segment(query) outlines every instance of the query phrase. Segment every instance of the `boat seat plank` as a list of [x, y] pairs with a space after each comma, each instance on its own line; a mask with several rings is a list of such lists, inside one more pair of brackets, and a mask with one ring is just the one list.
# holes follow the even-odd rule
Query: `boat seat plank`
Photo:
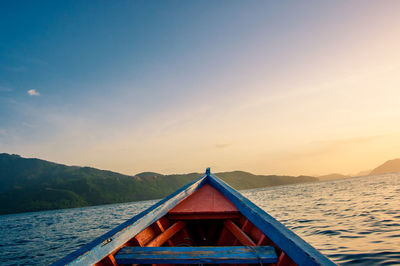
[[218, 247], [209, 247], [199, 246], [197, 247], [124, 247], [115, 255], [115, 259], [118, 264], [196, 264], [200, 263], [223, 264], [227, 264], [231, 263], [238, 264], [261, 263], [276, 263], [278, 260], [275, 250], [272, 246], [258, 246], [254, 247], [240, 246]]

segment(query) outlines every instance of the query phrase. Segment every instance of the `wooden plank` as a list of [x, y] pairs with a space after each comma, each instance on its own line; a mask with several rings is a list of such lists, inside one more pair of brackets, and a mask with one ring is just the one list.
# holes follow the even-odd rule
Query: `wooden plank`
[[[166, 226], [168, 222], [167, 219], [166, 219], [160, 218], [162, 219], [159, 219], [156, 223], [162, 233], [163, 232], [166, 230], [165, 224]], [[174, 246], [174, 244], [172, 240], [170, 239], [169, 238], [168, 243], [170, 246]]]
[[224, 227], [232, 233], [242, 245], [249, 246], [256, 246], [256, 245], [253, 240], [242, 231], [234, 222], [230, 220], [226, 220], [225, 222], [224, 220]]
[[117, 265], [115, 258], [113, 254], [110, 254], [108, 257], [112, 265], [115, 266]]
[[251, 226], [251, 224], [248, 219], [246, 219], [241, 227], [241, 229], [245, 232], [249, 229], [247, 228]]
[[161, 217], [156, 223], [162, 232], [171, 225], [171, 222], [165, 217]]
[[[245, 219], [241, 227], [240, 227], [242, 231], [246, 233], [247, 228], [251, 225], [250, 224], [249, 220], [245, 218]], [[236, 246], [238, 243], [238, 239], [236, 238], [233, 243], [232, 246]], [[259, 246], [258, 243], [257, 246]]]
[[215, 175], [211, 174], [207, 176], [207, 182], [215, 188], [217, 189], [234, 204], [241, 213], [245, 216], [270, 239], [290, 257], [293, 261], [299, 265], [335, 265], [334, 263], [311, 246], [298, 236], [250, 201], [223, 181], [218, 178]]
[[203, 186], [206, 181], [206, 175], [205, 175], [178, 190], [174, 193], [137, 215], [121, 224], [112, 230], [97, 238], [88, 244], [84, 246], [52, 264], [53, 265], [90, 265], [94, 264], [118, 249], [122, 246], [134, 236], [166, 214], [170, 210], [189, 195]]
[[156, 237], [145, 246], [150, 247], [157, 247], [161, 246], [166, 242], [173, 236], [178, 232], [186, 226], [185, 222], [179, 221], [178, 221], [162, 233]]
[[266, 238], [265, 234], [262, 234], [258, 241], [256, 245], [258, 246], [263, 244], [262, 243], [265, 239]]
[[[163, 217], [162, 217], [158, 220], [157, 220], [156, 224], [162, 233], [163, 232], [170, 226], [170, 222], [165, 216]], [[169, 246], [175, 246], [175, 245], [171, 239], [168, 239], [167, 243], [168, 241]], [[159, 264], [159, 266], [173, 266], [173, 264]], [[158, 264], [152, 264], [152, 266], [156, 266]], [[133, 263], [132, 266], [134, 266]]]
[[146, 244], [150, 242], [150, 241], [156, 237], [156, 234], [151, 226], [149, 226], [143, 230], [138, 234], [135, 237], [135, 238], [138, 242], [140, 246], [146, 246]]
[[248, 236], [256, 241], [256, 240], [260, 239], [263, 234], [264, 236], [264, 234], [261, 230], [254, 226], [252, 226], [247, 229], [248, 230], [242, 230], [245, 231]]
[[286, 256], [288, 255], [284, 253], [286, 252], [282, 252], [280, 256], [279, 255], [279, 259], [277, 265], [278, 266], [296, 266], [297, 264], [292, 261], [294, 260], [291, 260], [289, 256]]
[[201, 263], [216, 264], [220, 264], [233, 263], [237, 264], [252, 263], [276, 263], [278, 259], [273, 247], [269, 246], [247, 247], [240, 246], [236, 247], [233, 247], [228, 247], [142, 247], [124, 247], [117, 253], [115, 257], [118, 264], [158, 264], [162, 263], [181, 264], [197, 264]]
[[110, 266], [116, 266], [118, 265], [116, 261], [115, 260], [114, 256], [111, 254], [105, 258], [100, 262], [95, 265]]
[[229, 234], [228, 230], [224, 227], [221, 232], [217, 242], [217, 246], [221, 246], [225, 244], [224, 243], [226, 242], [227, 235]]

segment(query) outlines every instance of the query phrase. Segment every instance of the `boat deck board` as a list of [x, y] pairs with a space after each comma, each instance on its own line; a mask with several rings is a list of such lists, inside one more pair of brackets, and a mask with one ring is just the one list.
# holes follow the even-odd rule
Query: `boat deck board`
[[115, 259], [118, 264], [197, 264], [201, 263], [224, 264], [233, 263], [237, 264], [262, 263], [275, 263], [278, 261], [275, 249], [271, 246], [258, 246], [254, 247], [238, 246], [232, 246], [228, 247], [124, 247], [116, 254]]

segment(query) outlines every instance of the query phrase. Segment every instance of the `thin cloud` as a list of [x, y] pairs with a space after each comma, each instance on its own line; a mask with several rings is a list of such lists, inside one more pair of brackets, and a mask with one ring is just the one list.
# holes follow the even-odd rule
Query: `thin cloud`
[[224, 144], [216, 144], [215, 147], [219, 149], [222, 149], [230, 146], [230, 144], [226, 144], [222, 143]]
[[39, 92], [34, 89], [31, 89], [26, 92], [31, 96], [38, 96], [41, 94]]
[[375, 135], [377, 136], [357, 137], [353, 138], [319, 141], [314, 141], [309, 143], [302, 151], [294, 152], [282, 156], [282, 158], [287, 159], [294, 159], [305, 158], [318, 157], [329, 154], [336, 151], [341, 149], [346, 146], [354, 145], [363, 144], [369, 143], [374, 141], [385, 136], [386, 135]]

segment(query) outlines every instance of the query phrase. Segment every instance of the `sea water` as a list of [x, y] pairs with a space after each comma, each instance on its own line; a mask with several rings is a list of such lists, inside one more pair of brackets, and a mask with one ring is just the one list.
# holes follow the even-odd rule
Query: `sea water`
[[[400, 173], [321, 182], [254, 189], [241, 192], [252, 201], [289, 228], [325, 255], [338, 264], [366, 265], [379, 264], [400, 264]], [[45, 265], [56, 261], [155, 203], [156, 201], [137, 202], [61, 210], [5, 215], [0, 216], [0, 265], [34, 264]]]

